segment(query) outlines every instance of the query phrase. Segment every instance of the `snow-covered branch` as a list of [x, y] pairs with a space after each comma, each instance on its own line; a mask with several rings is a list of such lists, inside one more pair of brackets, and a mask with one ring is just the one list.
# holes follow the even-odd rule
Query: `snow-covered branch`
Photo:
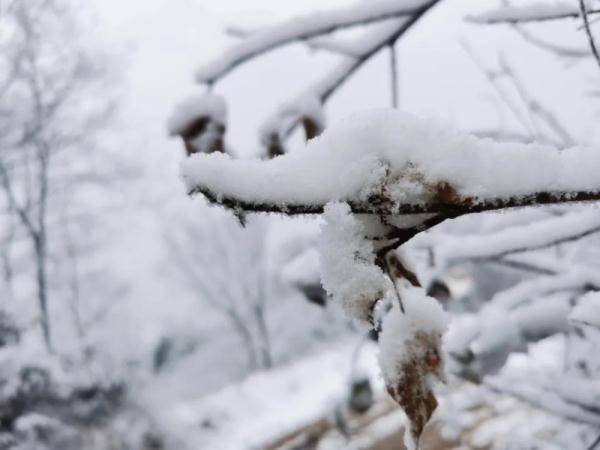
[[395, 111], [380, 110], [356, 115], [328, 129], [320, 138], [310, 141], [302, 150], [267, 161], [233, 159], [226, 154], [193, 155], [182, 164], [182, 174], [190, 193], [202, 193], [212, 202], [238, 210], [253, 212], [278, 212], [286, 214], [308, 214], [321, 213], [325, 204], [332, 201], [346, 201], [355, 213], [386, 215], [437, 213], [454, 216], [474, 212], [520, 206], [600, 199], [600, 183], [597, 179], [600, 161], [596, 151], [579, 147], [558, 151], [552, 147], [534, 144], [500, 143], [451, 130], [447, 127]]
[[548, 219], [543, 219], [530, 223], [510, 227], [491, 233], [458, 238], [441, 243], [436, 249], [437, 256], [446, 263], [456, 263], [468, 260], [487, 260], [501, 258], [510, 254], [536, 250], [580, 239], [600, 231], [600, 216], [595, 208], [591, 210], [578, 212]]
[[492, 390], [502, 394], [508, 394], [533, 405], [564, 417], [572, 421], [595, 425], [600, 424], [600, 399], [594, 393], [598, 391], [598, 381], [571, 377], [560, 378], [554, 377], [536, 377], [535, 384], [525, 379], [511, 377], [506, 379], [498, 378], [487, 380], [485, 385]]
[[224, 76], [241, 64], [263, 53], [294, 42], [309, 39], [341, 29], [355, 26], [368, 24], [391, 18], [412, 16], [428, 9], [440, 0], [405, 0], [401, 1], [387, 0], [379, 0], [374, 2], [364, 3], [360, 2], [354, 5], [327, 12], [320, 12], [294, 18], [252, 34], [231, 48], [218, 58], [200, 68], [195, 75], [198, 82], [211, 84]]
[[[280, 149], [278, 154], [284, 153], [282, 149], [283, 141], [290, 136], [305, 116], [298, 114], [293, 115], [281, 113], [288, 111], [303, 111], [308, 100], [314, 104], [324, 105], [338, 89], [342, 87], [360, 67], [383, 49], [392, 45], [406, 33], [420, 18], [428, 9], [424, 9], [408, 18], [402, 18], [375, 25], [367, 35], [350, 42], [339, 42], [328, 36], [323, 38], [319, 45], [333, 47], [346, 54], [345, 58], [328, 73], [294, 99], [285, 103], [279, 107], [277, 112], [271, 116], [261, 128], [261, 140], [269, 149], [269, 153], [275, 153], [272, 148]], [[314, 46], [315, 39], [308, 41], [308, 46]], [[307, 138], [313, 137], [307, 133]]]
[[[580, 10], [578, 6], [575, 2], [536, 2], [523, 5], [504, 5], [479, 14], [469, 15], [466, 19], [472, 23], [483, 24], [514, 23], [536, 22], [556, 20], [568, 18], [576, 18], [580, 17]], [[600, 12], [597, 8], [589, 8], [588, 14]]]

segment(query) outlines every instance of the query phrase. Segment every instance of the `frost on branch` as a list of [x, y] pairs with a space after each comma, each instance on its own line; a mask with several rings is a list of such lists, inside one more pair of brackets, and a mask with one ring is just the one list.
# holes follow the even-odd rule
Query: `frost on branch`
[[379, 361], [388, 392], [404, 410], [409, 420], [409, 425], [405, 435], [405, 443], [408, 449], [415, 448], [426, 424], [437, 407], [437, 402], [432, 389], [432, 384], [435, 379], [443, 380], [443, 362], [441, 350], [441, 337], [446, 328], [448, 320], [447, 315], [436, 300], [425, 295], [425, 289], [405, 286], [399, 290], [405, 313], [395, 304], [384, 319], [380, 339], [380, 352]]
[[373, 311], [377, 302], [383, 298], [385, 294], [391, 287], [391, 283], [380, 268], [375, 265], [375, 255], [372, 243], [366, 239], [366, 231], [364, 225], [352, 214], [348, 205], [343, 203], [333, 203], [326, 206], [324, 215], [325, 223], [322, 227], [321, 232], [320, 260], [322, 283], [327, 292], [332, 296], [334, 302], [338, 303], [346, 312], [349, 316], [367, 325], [373, 325]]
[[223, 97], [208, 93], [202, 95], [189, 97], [177, 105], [168, 121], [168, 131], [171, 136], [179, 136], [183, 139], [188, 156], [195, 153], [225, 152], [224, 135], [226, 130], [227, 114], [227, 108]]

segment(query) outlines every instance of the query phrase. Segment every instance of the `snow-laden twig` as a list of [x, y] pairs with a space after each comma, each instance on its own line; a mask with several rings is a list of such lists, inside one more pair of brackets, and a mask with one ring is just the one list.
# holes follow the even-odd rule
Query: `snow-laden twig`
[[575, 308], [571, 312], [568, 319], [572, 322], [600, 329], [600, 294], [596, 291], [590, 292], [582, 296], [579, 300]]
[[[513, 380], [515, 379], [505, 380], [498, 378], [494, 378], [485, 380], [485, 386], [492, 390], [501, 394], [507, 394], [531, 404], [539, 408], [549, 411], [573, 421], [583, 423], [594, 425], [600, 425], [600, 409], [596, 408], [590, 408], [586, 405], [564, 397], [564, 392], [552, 388], [548, 386], [535, 386], [523, 379]], [[587, 380], [578, 380], [575, 382], [580, 383]]]
[[339, 29], [368, 24], [391, 18], [411, 16], [429, 8], [439, 0], [378, 0], [374, 2], [365, 3], [361, 2], [354, 5], [327, 12], [314, 13], [301, 17], [294, 18], [252, 34], [231, 48], [218, 58], [200, 68], [196, 74], [196, 81], [211, 84], [221, 78], [243, 63], [263, 53], [293, 42], [304, 40], [327, 34]]
[[182, 166], [182, 174], [190, 194], [201, 193], [210, 201], [230, 208], [252, 212], [278, 212], [286, 214], [308, 214], [321, 213], [325, 204], [331, 201], [347, 201], [353, 212], [384, 215], [438, 213], [455, 215], [520, 206], [600, 199], [600, 183], [597, 179], [600, 163], [599, 154], [591, 149], [575, 147], [561, 151], [544, 145], [495, 142], [452, 130], [447, 127], [392, 110], [381, 110], [356, 115], [330, 128], [320, 138], [309, 141], [304, 149], [267, 161], [233, 159], [225, 154], [195, 155], [185, 160]]
[[529, 43], [541, 49], [552, 53], [560, 57], [569, 58], [586, 58], [590, 56], [590, 51], [586, 48], [572, 47], [568, 47], [546, 41], [536, 36], [525, 30], [523, 26], [514, 24], [513, 29], [519, 33], [522, 38]]
[[600, 232], [600, 215], [594, 207], [591, 211], [583, 211], [515, 226], [502, 229], [496, 232], [457, 238], [440, 243], [436, 249], [437, 257], [447, 264], [453, 264], [471, 260], [486, 260], [502, 258], [507, 255], [542, 249], [552, 246], [581, 239], [587, 236]]
[[[547, 2], [533, 2], [523, 5], [503, 5], [494, 9], [482, 13], [467, 16], [466, 20], [473, 23], [484, 24], [519, 23], [549, 21], [569, 18], [574, 19], [580, 17], [580, 12], [578, 6], [568, 2], [557, 2], [553, 3]], [[587, 13], [599, 13], [600, 9], [591, 9]]]
[[542, 276], [520, 282], [512, 287], [496, 294], [490, 301], [494, 306], [507, 310], [516, 308], [539, 296], [571, 291], [578, 290], [600, 289], [600, 279], [595, 270], [591, 270], [584, 267], [575, 267], [569, 271], [551, 276]]
[[[323, 106], [333, 94], [345, 84], [358, 69], [383, 49], [391, 45], [401, 38], [436, 2], [431, 2], [430, 6], [421, 10], [410, 17], [391, 20], [376, 25], [366, 36], [349, 43], [338, 43], [328, 36], [327, 41], [331, 41], [333, 46], [350, 54], [321, 79], [306, 89], [292, 101], [288, 101], [283, 109], [297, 109], [293, 105], [303, 103], [306, 98], [318, 99]], [[292, 120], [283, 121], [280, 113], [281, 105], [275, 114], [272, 114], [261, 128], [261, 140], [268, 143], [273, 136], [272, 129], [277, 128], [276, 138], [280, 143], [289, 138], [300, 122], [300, 116], [296, 117]]]
[[590, 26], [588, 14], [589, 14], [584, 0], [579, 0], [579, 7], [580, 13], [584, 26], [585, 31], [588, 38], [590, 48], [593, 55], [599, 67], [600, 67], [600, 55], [593, 35]]

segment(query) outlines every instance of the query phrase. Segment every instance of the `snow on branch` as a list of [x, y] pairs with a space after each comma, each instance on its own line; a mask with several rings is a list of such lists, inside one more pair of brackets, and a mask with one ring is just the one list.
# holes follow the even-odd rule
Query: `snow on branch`
[[446, 126], [392, 110], [377, 110], [357, 114], [331, 127], [300, 150], [267, 161], [234, 159], [225, 154], [195, 154], [182, 163], [182, 174], [190, 194], [201, 193], [212, 202], [238, 210], [253, 212], [278, 212], [288, 214], [308, 214], [321, 213], [325, 204], [332, 201], [348, 202], [353, 213], [389, 215], [432, 213], [451, 215], [528, 205], [600, 199], [600, 181], [597, 176], [600, 169], [600, 156], [592, 149], [576, 147], [560, 151], [548, 146], [534, 144], [500, 143], [452, 130]]
[[366, 227], [351, 214], [347, 204], [328, 204], [324, 215], [325, 222], [321, 230], [320, 263], [323, 287], [346, 312], [350, 316], [365, 324], [374, 323], [373, 312], [376, 303], [384, 297], [386, 292], [391, 291], [391, 282], [385, 275], [382, 269], [375, 264], [375, 254], [372, 242], [364, 238], [367, 233]]
[[[260, 128], [260, 142], [265, 147], [267, 156], [271, 158], [286, 153], [285, 142], [299, 125], [303, 127], [307, 140], [322, 133], [324, 122], [323, 107], [330, 97], [364, 64], [380, 51], [392, 45], [406, 33], [439, 0], [424, 2], [424, 7], [414, 9], [414, 14], [383, 20], [371, 25], [366, 33], [358, 39], [340, 39], [330, 33], [303, 40], [311, 49], [323, 48], [343, 55], [343, 60], [316, 83], [303, 90], [301, 94], [283, 103], [265, 122]], [[265, 33], [260, 31], [252, 32], [235, 28], [229, 32], [240, 38], [252, 39]], [[260, 52], [248, 57], [248, 59], [260, 56]]]
[[307, 139], [317, 136], [321, 133], [324, 122], [323, 106], [327, 101], [352, 75], [359, 68], [382, 49], [398, 40], [419, 19], [420, 14], [407, 19], [402, 18], [375, 25], [367, 34], [360, 39], [345, 43], [346, 49], [352, 52], [353, 56], [347, 57], [317, 82], [310, 86], [292, 100], [284, 103], [267, 120], [260, 128], [261, 142], [267, 149], [268, 154], [273, 156], [285, 153], [284, 142], [292, 133], [301, 122], [303, 126]]
[[[580, 17], [580, 10], [575, 2], [535, 2], [524, 5], [504, 5], [486, 12], [474, 15], [469, 15], [466, 19], [470, 22], [480, 24], [519, 23], [547, 21], [569, 18], [576, 18]], [[600, 9], [588, 9], [588, 14], [595, 13], [599, 13]]]
[[566, 293], [547, 295], [541, 293], [534, 300], [523, 306], [516, 309], [511, 309], [495, 304], [494, 299], [477, 314], [458, 317], [451, 324], [450, 331], [445, 337], [445, 349], [452, 358], [450, 364], [452, 372], [461, 377], [479, 383], [485, 375], [496, 373], [505, 363], [511, 353], [526, 351], [528, 342], [535, 342], [558, 333], [565, 333], [568, 329], [567, 317], [570, 309], [570, 296]]
[[452, 264], [468, 260], [485, 260], [496, 259], [511, 254], [541, 249], [567, 242], [575, 241], [600, 231], [600, 215], [597, 209], [593, 209], [534, 222], [510, 227], [491, 233], [457, 238], [441, 243], [436, 249], [437, 256], [448, 264]]
[[[537, 376], [532, 382], [530, 375], [527, 380], [520, 377], [499, 377], [486, 380], [486, 386], [492, 390], [504, 394], [508, 394], [540, 408], [547, 410], [572, 421], [594, 425], [600, 425], [600, 400], [595, 393], [599, 389], [598, 381], [565, 376], [561, 373], [561, 377], [548, 377]], [[588, 404], [595, 399], [595, 404]]]
[[593, 291], [587, 293], [579, 299], [577, 306], [572, 310], [569, 316], [570, 321], [576, 324], [581, 324], [591, 326], [600, 329], [600, 293], [597, 291]]
[[209, 93], [192, 96], [177, 104], [168, 121], [167, 126], [170, 136], [178, 136], [182, 138], [188, 155], [199, 152], [208, 153], [215, 151], [223, 152], [225, 148], [224, 139], [227, 123], [227, 105], [222, 97]]
[[169, 117], [167, 125], [170, 135], [175, 136], [186, 134], [198, 118], [207, 117], [214, 121], [222, 124], [226, 124], [227, 112], [227, 108], [223, 98], [213, 94], [209, 94], [198, 95], [189, 97], [177, 105], [170, 117]]
[[544, 295], [549, 295], [560, 292], [566, 292], [576, 290], [583, 290], [591, 288], [597, 290], [600, 288], [600, 279], [595, 270], [588, 269], [584, 267], [575, 266], [571, 270], [552, 276], [542, 276], [520, 282], [512, 287], [496, 294], [491, 301], [495, 306], [508, 310], [519, 306], [534, 298]]
[[231, 48], [218, 58], [198, 69], [196, 76], [198, 82], [211, 84], [224, 76], [241, 64], [263, 53], [293, 42], [308, 39], [332, 32], [337, 30], [354, 26], [368, 24], [396, 17], [410, 16], [428, 9], [439, 0], [379, 0], [370, 2], [359, 2], [354, 5], [327, 12], [320, 12], [294, 18], [252, 34]]

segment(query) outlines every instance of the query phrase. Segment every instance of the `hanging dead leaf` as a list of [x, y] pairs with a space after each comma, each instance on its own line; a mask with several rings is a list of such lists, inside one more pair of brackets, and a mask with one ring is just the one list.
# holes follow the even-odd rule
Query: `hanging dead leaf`
[[443, 380], [443, 363], [441, 349], [441, 336], [446, 327], [447, 316], [440, 304], [434, 299], [426, 295], [423, 289], [406, 284], [400, 291], [405, 308], [404, 314], [396, 304], [385, 317], [380, 342], [380, 351], [379, 360], [388, 393], [404, 410], [409, 421], [405, 435], [405, 445], [410, 450], [417, 448], [419, 440], [425, 426], [438, 405], [432, 386], [435, 379]]
[[431, 417], [438, 404], [432, 389], [430, 377], [434, 376], [440, 379], [442, 364], [439, 347], [441, 338], [437, 334], [418, 331], [412, 339], [406, 342], [406, 353], [405, 358], [399, 365], [399, 372], [394, 379], [386, 380], [387, 391], [404, 410], [410, 422], [409, 431], [413, 441], [417, 444], [425, 426]]

